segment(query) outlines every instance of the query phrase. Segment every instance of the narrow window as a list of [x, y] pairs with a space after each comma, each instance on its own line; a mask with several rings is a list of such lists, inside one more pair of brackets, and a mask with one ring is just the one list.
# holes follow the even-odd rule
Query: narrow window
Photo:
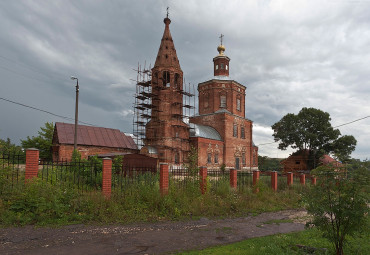
[[226, 108], [226, 95], [221, 95], [220, 98], [220, 107], [222, 108]]
[[218, 161], [218, 153], [216, 153], [214, 159], [214, 163], [216, 164], [220, 163]]
[[244, 139], [245, 139], [245, 128], [243, 125], [241, 128], [241, 138]]
[[216, 65], [215, 69], [218, 70], [218, 65]]
[[228, 65], [226, 65], [225, 69], [228, 70]]
[[179, 82], [180, 78], [180, 76], [177, 72], [175, 75], [175, 82], [174, 80], [175, 84], [175, 88], [179, 88], [180, 86]]
[[179, 164], [179, 154], [177, 153], [175, 153], [175, 164]]
[[233, 129], [233, 137], [237, 137], [238, 129], [238, 128], [237, 124], [234, 124]]
[[241, 102], [240, 98], [237, 98], [237, 110], [240, 111], [241, 111]]
[[213, 163], [212, 162], [212, 154], [210, 153], [208, 153], [207, 162], [209, 164]]
[[220, 65], [220, 69], [224, 69], [224, 64], [222, 62]]
[[235, 157], [235, 168], [236, 170], [240, 170], [240, 161], [239, 157]]
[[246, 157], [245, 153], [242, 153], [242, 165], [245, 166], [246, 164]]
[[163, 87], [170, 87], [170, 75], [169, 71], [165, 71], [164, 70], [162, 79], [163, 81]]

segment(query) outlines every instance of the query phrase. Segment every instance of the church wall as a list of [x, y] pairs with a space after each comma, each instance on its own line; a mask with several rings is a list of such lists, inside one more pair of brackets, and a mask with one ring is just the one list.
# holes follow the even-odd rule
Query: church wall
[[191, 145], [195, 147], [197, 149], [198, 153], [198, 165], [201, 166], [205, 166], [210, 169], [219, 169], [222, 165], [224, 163], [223, 156], [223, 151], [224, 143], [221, 141], [210, 139], [199, 137], [191, 137], [190, 140]]

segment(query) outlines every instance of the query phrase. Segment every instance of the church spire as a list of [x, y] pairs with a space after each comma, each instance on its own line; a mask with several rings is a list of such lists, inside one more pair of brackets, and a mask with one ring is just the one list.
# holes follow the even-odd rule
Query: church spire
[[170, 18], [167, 16], [169, 16], [168, 7], [167, 8], [167, 15], [165, 19], [164, 17], [165, 29], [162, 38], [160, 46], [155, 63], [154, 67], [165, 67], [163, 68], [172, 67], [181, 70], [180, 64], [177, 56], [175, 47], [173, 41], [169, 26], [171, 22]]

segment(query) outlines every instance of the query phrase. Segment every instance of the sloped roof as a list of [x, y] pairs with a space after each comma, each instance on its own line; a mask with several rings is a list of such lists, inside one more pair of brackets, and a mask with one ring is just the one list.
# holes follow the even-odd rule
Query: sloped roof
[[216, 140], [222, 141], [222, 139], [220, 135], [213, 127], [190, 123], [191, 130], [190, 131], [190, 137], [201, 137]]
[[[97, 146], [114, 148], [118, 148], [137, 149], [137, 145], [135, 143], [132, 137], [126, 135], [118, 129], [114, 129], [99, 127], [95, 127], [82, 125], [78, 125], [77, 136], [77, 144], [80, 145]], [[75, 125], [73, 124], [56, 122], [55, 124], [53, 143], [57, 142], [60, 144], [74, 144], [74, 129]]]
[[168, 18], [165, 18], [164, 21], [165, 25], [165, 29], [162, 38], [160, 46], [155, 63], [154, 67], [173, 67], [178, 69], [181, 70], [180, 64], [178, 59], [170, 30], [169, 25], [172, 21]]

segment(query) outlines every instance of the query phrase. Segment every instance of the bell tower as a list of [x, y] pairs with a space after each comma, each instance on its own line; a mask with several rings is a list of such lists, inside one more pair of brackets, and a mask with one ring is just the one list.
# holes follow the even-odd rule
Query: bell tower
[[220, 38], [221, 40], [221, 44], [217, 47], [217, 51], [220, 53], [215, 57], [213, 58], [214, 66], [214, 76], [224, 76], [228, 77], [229, 75], [229, 66], [230, 58], [225, 55], [224, 53], [225, 51], [225, 47], [222, 42], [224, 35], [221, 34]]
[[146, 147], [154, 148], [160, 161], [175, 164], [179, 164], [186, 161], [189, 148], [189, 126], [183, 122], [183, 72], [181, 69], [172, 37], [169, 26], [171, 22], [167, 11], [167, 16], [164, 20], [165, 27], [156, 59], [155, 64], [151, 71], [152, 75], [151, 85], [153, 94], [152, 103], [151, 119], [146, 126], [146, 135], [144, 143]]
[[199, 114], [210, 114], [219, 111], [228, 111], [228, 112], [244, 118], [245, 116], [245, 95], [246, 87], [230, 78], [229, 75], [230, 65], [229, 67], [230, 58], [225, 55], [225, 47], [222, 41], [224, 35], [220, 34], [221, 44], [217, 47], [218, 55], [213, 58], [214, 68], [214, 75], [213, 79], [205, 82], [199, 83], [198, 87], [199, 95]]

